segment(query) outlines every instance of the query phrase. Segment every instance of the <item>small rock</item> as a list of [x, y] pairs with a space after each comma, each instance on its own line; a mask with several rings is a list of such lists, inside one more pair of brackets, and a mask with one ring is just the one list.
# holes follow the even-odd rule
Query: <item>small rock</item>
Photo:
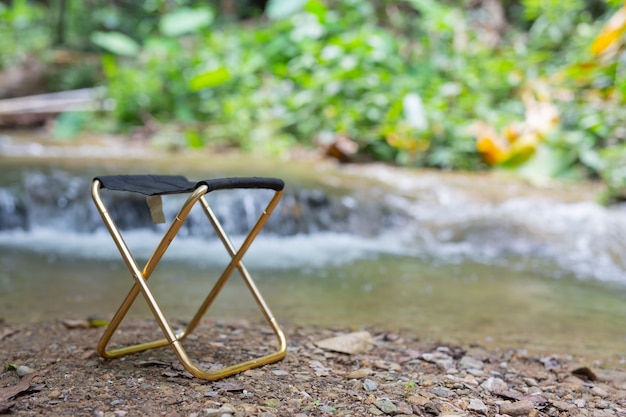
[[433, 353], [425, 353], [422, 355], [422, 359], [429, 362], [436, 364], [441, 370], [445, 371], [451, 368], [453, 368], [454, 364], [452, 357], [442, 352], [435, 352]]
[[609, 395], [606, 391], [599, 387], [596, 386], [591, 389], [591, 394], [598, 397], [605, 398], [609, 396]]
[[528, 387], [534, 387], [538, 386], [538, 382], [533, 378], [527, 377], [526, 376], [523, 380]]
[[32, 368], [22, 365], [20, 366], [18, 366], [16, 370], [17, 374], [17, 375], [21, 377], [32, 373], [35, 372]]
[[486, 415], [488, 411], [487, 407], [481, 400], [477, 399], [471, 399], [467, 409], [478, 413]]
[[397, 407], [392, 401], [388, 400], [381, 400], [375, 402], [376, 407], [386, 414], [395, 414], [397, 411]]
[[383, 412], [379, 410], [379, 409], [375, 407], [372, 407], [368, 410], [370, 414], [378, 416], [383, 414]]
[[231, 404], [225, 403], [227, 404], [223, 404], [220, 408], [224, 413], [234, 413], [237, 411], [235, 407]]
[[208, 417], [228, 417], [233, 415], [236, 411], [234, 407], [232, 405], [228, 404], [224, 404], [223, 406], [218, 409], [214, 408], [212, 408], [204, 409], [204, 415]]
[[316, 376], [328, 376], [330, 373], [330, 369], [323, 365], [320, 361], [316, 360], [313, 360], [309, 362], [310, 367], [314, 369]]
[[464, 356], [459, 362], [458, 366], [462, 369], [475, 369], [479, 370], [483, 368], [484, 365], [482, 361], [479, 360], [469, 356]]
[[508, 390], [508, 386], [501, 378], [491, 377], [481, 384], [480, 387], [490, 392], [500, 392]]
[[512, 403], [508, 402], [504, 402], [499, 405], [499, 413], [509, 415], [513, 417], [522, 416], [527, 416], [534, 408], [533, 403], [527, 400], [523, 400]]
[[378, 387], [378, 383], [370, 379], [368, 379], [366, 378], [363, 382], [363, 386], [366, 391], [373, 391], [377, 389]]
[[252, 369], [244, 372], [243, 375], [249, 376], [255, 378], [259, 378], [264, 376], [265, 374], [263, 370], [256, 369]]
[[279, 370], [279, 369], [278, 370], [274, 370], [270, 371], [276, 376], [285, 376], [289, 375], [289, 373], [283, 370]]
[[435, 395], [442, 398], [447, 398], [452, 397], [457, 395], [457, 394], [450, 390], [442, 387], [436, 387], [429, 391]]
[[90, 325], [88, 320], [68, 319], [62, 321], [63, 324], [66, 328], [71, 329], [87, 329], [91, 326]]
[[575, 401], [574, 399], [574, 404], [579, 408], [584, 408], [586, 404], [586, 400], [584, 399], [576, 399]]
[[361, 368], [350, 372], [347, 376], [348, 379], [360, 379], [364, 378], [368, 376], [373, 372], [371, 369], [367, 368]]
[[422, 407], [426, 405], [430, 400], [424, 397], [417, 395], [419, 396], [411, 396], [407, 399], [409, 403]]
[[316, 342], [315, 345], [320, 348], [337, 352], [349, 354], [357, 354], [366, 352], [372, 349], [376, 344], [370, 333], [366, 331], [361, 331], [342, 335]]
[[400, 415], [413, 415], [413, 411], [411, 406], [407, 403], [403, 402], [396, 403], [397, 407], [397, 413]]
[[424, 412], [432, 415], [437, 416], [441, 414], [441, 409], [440, 405], [437, 404], [432, 402], [430, 402], [424, 405]]
[[574, 410], [575, 406], [567, 402], [558, 400], [551, 401], [551, 402], [553, 406], [562, 411], [569, 411]]
[[606, 401], [599, 401], [595, 403], [595, 408], [600, 409], [605, 409], [609, 408], [609, 403]]

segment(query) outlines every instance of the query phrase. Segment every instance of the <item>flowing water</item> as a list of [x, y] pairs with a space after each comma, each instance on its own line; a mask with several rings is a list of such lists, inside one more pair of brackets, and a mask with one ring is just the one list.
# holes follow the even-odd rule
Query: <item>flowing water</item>
[[[626, 264], [625, 260], [626, 210], [620, 207], [604, 208], [594, 202], [598, 189], [593, 185], [548, 185], [538, 187], [498, 175], [470, 175], [394, 169], [377, 165], [340, 167], [308, 160], [292, 162], [243, 157], [151, 153], [140, 146], [114, 147], [101, 139], [67, 145], [51, 142], [44, 136], [0, 135], [0, 317], [11, 322], [112, 315], [132, 281], [90, 200], [89, 185], [93, 175], [116, 173], [180, 173], [194, 179], [225, 175], [274, 175], [286, 180], [285, 196], [268, 225], [243, 259], [279, 321], [355, 328], [367, 326], [408, 332], [425, 339], [521, 348], [550, 353], [566, 352], [622, 360], [626, 357]], [[164, 310], [170, 317], [186, 317], [193, 313], [228, 260], [227, 253], [196, 212], [191, 214], [190, 225], [176, 238], [150, 281]], [[140, 262], [146, 260], [165, 226], [154, 226], [143, 216], [144, 201], [113, 196], [121, 209], [116, 213], [129, 245]], [[237, 194], [211, 200], [237, 245], [267, 195]], [[226, 319], [257, 319], [260, 315], [236, 272], [207, 317]], [[179, 200], [165, 198], [164, 211], [171, 216]], [[140, 299], [135, 315], [150, 316]]]

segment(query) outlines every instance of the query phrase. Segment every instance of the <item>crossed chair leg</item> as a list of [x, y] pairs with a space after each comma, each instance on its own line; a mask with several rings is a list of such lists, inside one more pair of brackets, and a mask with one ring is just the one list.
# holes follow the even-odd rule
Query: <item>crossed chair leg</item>
[[[197, 378], [208, 380], [217, 380], [253, 368], [278, 361], [285, 357], [287, 350], [286, 338], [242, 261], [243, 257], [277, 205], [282, 195], [282, 190], [277, 191], [237, 251], [204, 196], [208, 191], [207, 185], [201, 185], [191, 193], [174, 219], [157, 247], [142, 269], [140, 269], [100, 196], [100, 183], [95, 179], [92, 189], [92, 195], [97, 208], [123, 259], [134, 279], [134, 283], [126, 297], [108, 325], [97, 346], [97, 353], [104, 358], [115, 358], [150, 349], [167, 346], [171, 346], [184, 368]], [[148, 285], [148, 280], [192, 209], [198, 201], [207, 217], [231, 258], [228, 264], [208, 295], [184, 330], [175, 332], [156, 300]], [[185, 350], [181, 342], [195, 329], [232, 274], [234, 268], [238, 270], [262, 313], [272, 329], [278, 341], [278, 349], [273, 353], [211, 371], [203, 369], [194, 363]], [[107, 345], [140, 292], [143, 296], [165, 337], [154, 341], [108, 350]]]

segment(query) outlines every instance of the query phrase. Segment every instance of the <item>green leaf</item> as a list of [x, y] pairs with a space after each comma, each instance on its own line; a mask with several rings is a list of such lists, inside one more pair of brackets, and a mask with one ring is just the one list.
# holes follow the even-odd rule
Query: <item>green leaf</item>
[[191, 130], [185, 130], [184, 134], [187, 140], [188, 145], [192, 148], [197, 149], [202, 148], [204, 145], [204, 139], [197, 131]]
[[53, 135], [54, 139], [64, 141], [74, 139], [84, 127], [87, 117], [86, 113], [82, 112], [65, 112], [58, 116], [55, 122], [53, 130]]
[[570, 149], [553, 148], [549, 146], [543, 145], [537, 148], [533, 156], [517, 168], [516, 172], [525, 178], [531, 181], [541, 182], [550, 179], [561, 178], [565, 177], [575, 161], [577, 154]]
[[269, 0], [266, 9], [267, 16], [272, 20], [279, 20], [284, 19], [300, 11], [302, 11], [307, 3], [307, 0]]
[[232, 77], [231, 73], [225, 67], [220, 67], [220, 68], [202, 73], [195, 76], [189, 81], [189, 88], [194, 91], [198, 91], [204, 89], [216, 87], [229, 81]]
[[19, 365], [11, 363], [5, 363], [4, 365], [4, 369], [8, 371], [9, 370], [18, 370], [16, 369], [20, 366]]
[[183, 7], [163, 16], [160, 22], [159, 29], [163, 35], [175, 37], [185, 34], [194, 32], [204, 27], [210, 26], [214, 19], [214, 12], [209, 8], [195, 8], [195, 9]]
[[326, 14], [328, 10], [327, 6], [320, 0], [307, 0], [305, 10], [310, 13], [316, 16], [321, 23], [325, 21]]
[[105, 320], [93, 318], [89, 318], [88, 320], [89, 324], [89, 327], [94, 328], [96, 328], [105, 327], [109, 325], [109, 322]]
[[140, 49], [140, 45], [135, 40], [120, 32], [102, 32], [96, 31], [91, 36], [91, 40], [93, 43], [109, 52], [120, 55], [131, 56], [137, 55]]

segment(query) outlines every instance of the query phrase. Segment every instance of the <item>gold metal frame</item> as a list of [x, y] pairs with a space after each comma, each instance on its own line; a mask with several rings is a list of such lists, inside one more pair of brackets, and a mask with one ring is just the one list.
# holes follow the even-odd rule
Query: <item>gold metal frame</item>
[[[115, 358], [146, 350], [170, 345], [185, 369], [198, 378], [208, 380], [217, 380], [250, 369], [278, 361], [285, 357], [287, 350], [287, 344], [285, 336], [260, 293], [248, 271], [242, 262], [243, 256], [263, 227], [282, 196], [282, 189], [276, 192], [243, 242], [240, 248], [236, 250], [211, 208], [205, 197], [208, 191], [207, 185], [198, 186], [188, 197], [144, 267], [140, 269], [114, 221], [108, 211], [100, 195], [101, 183], [96, 178], [92, 185], [92, 197], [99, 212], [134, 280], [133, 286], [108, 325], [97, 346], [97, 353], [104, 358]], [[175, 332], [156, 300], [147, 282], [156, 267], [194, 206], [198, 201], [231, 258], [229, 263], [202, 304], [184, 330]], [[194, 364], [183, 347], [181, 341], [193, 332], [230, 277], [234, 269], [238, 270], [266, 320], [270, 325], [278, 341], [278, 350], [270, 354], [213, 371], [207, 371]], [[107, 350], [107, 345], [140, 292], [143, 295], [165, 337], [161, 339], [111, 350]]]

